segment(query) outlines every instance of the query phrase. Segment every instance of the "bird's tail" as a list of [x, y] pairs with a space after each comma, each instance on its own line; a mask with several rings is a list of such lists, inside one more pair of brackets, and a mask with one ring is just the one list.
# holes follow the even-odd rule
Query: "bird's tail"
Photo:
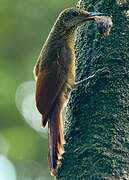
[[60, 102], [56, 102], [56, 103], [53, 109], [49, 119], [48, 122], [48, 159], [50, 167], [51, 174], [55, 176], [57, 176], [57, 171], [61, 164], [60, 160], [62, 157], [62, 155], [64, 152], [63, 144], [65, 143], [63, 133], [63, 125], [62, 118], [61, 107], [59, 103]]

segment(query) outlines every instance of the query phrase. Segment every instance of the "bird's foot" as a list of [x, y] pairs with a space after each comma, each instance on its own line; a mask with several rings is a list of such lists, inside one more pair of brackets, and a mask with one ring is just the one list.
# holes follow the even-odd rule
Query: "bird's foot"
[[75, 87], [73, 88], [76, 88], [83, 84], [84, 83], [86, 83], [85, 88], [85, 92], [87, 89], [90, 85], [90, 84], [94, 84], [96, 80], [97, 79], [101, 76], [103, 76], [110, 73], [110, 71], [108, 67], [104, 67], [106, 68], [99, 69], [92, 75], [82, 80], [75, 83]]

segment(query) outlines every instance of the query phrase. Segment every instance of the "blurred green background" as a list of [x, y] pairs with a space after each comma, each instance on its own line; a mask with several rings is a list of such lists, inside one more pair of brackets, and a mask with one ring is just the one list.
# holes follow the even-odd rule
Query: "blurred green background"
[[0, 0], [0, 180], [45, 180], [54, 179], [49, 174], [49, 169], [47, 159], [47, 131], [41, 128], [41, 118], [35, 107], [34, 96], [34, 80], [32, 71], [39, 55], [41, 49], [47, 37], [49, 32], [59, 13], [65, 8], [75, 6], [77, 0]]

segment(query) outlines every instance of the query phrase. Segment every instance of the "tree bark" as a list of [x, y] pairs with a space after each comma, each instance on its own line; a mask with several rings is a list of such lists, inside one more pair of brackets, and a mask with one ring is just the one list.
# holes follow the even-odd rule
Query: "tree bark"
[[101, 75], [95, 82], [90, 84], [86, 91], [83, 85], [72, 92], [66, 111], [65, 126], [65, 136], [66, 142], [65, 149], [66, 151], [63, 156], [62, 165], [59, 172], [58, 180], [125, 180], [129, 180], [129, 113], [128, 109], [129, 103], [129, 59], [128, 55], [129, 51], [129, 23], [128, 19], [129, 15], [128, 4], [127, 0], [80, 0], [78, 3], [78, 7], [91, 11], [103, 12], [112, 15], [113, 23], [114, 24], [109, 37], [104, 38], [98, 33], [94, 22], [90, 22], [83, 26], [78, 28], [75, 37], [76, 69], [76, 81], [81, 80], [92, 74], [97, 70], [104, 67], [108, 67], [111, 73], [108, 75]]

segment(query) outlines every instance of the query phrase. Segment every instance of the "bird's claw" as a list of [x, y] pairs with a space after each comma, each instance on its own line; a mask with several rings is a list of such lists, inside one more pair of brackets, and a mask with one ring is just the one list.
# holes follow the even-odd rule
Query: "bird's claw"
[[108, 74], [110, 73], [110, 71], [108, 67], [104, 67], [106, 68], [98, 69], [95, 74], [97, 75]]
[[97, 77], [99, 77], [103, 75], [109, 74], [110, 72], [110, 71], [108, 67], [103, 67], [105, 68], [99, 69], [97, 70], [94, 75], [93, 78], [89, 79], [88, 82], [85, 87], [85, 92], [86, 94], [87, 90], [90, 86], [92, 83], [92, 85], [95, 84]]
[[88, 81], [88, 82], [85, 86], [85, 93], [87, 93], [87, 90], [90, 85], [90, 81]]

